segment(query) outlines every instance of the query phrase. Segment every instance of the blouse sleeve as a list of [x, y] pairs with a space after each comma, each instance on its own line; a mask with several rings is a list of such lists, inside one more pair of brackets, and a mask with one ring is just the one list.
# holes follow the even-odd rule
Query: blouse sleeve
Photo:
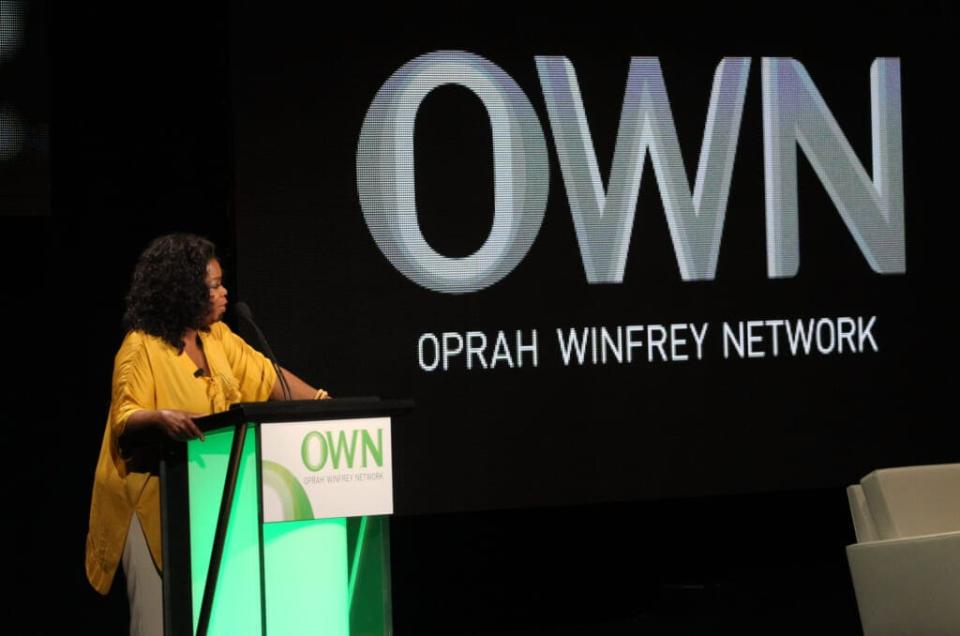
[[118, 440], [125, 430], [127, 421], [132, 413], [144, 409], [154, 409], [156, 401], [155, 382], [145, 344], [139, 334], [132, 332], [126, 337], [115, 358], [112, 387], [112, 396], [110, 418], [114, 439]]
[[265, 356], [245, 342], [240, 336], [231, 331], [225, 323], [219, 322], [212, 326], [212, 330], [221, 340], [226, 357], [233, 373], [239, 384], [242, 401], [264, 401], [268, 399], [277, 380], [277, 375], [271, 362]]

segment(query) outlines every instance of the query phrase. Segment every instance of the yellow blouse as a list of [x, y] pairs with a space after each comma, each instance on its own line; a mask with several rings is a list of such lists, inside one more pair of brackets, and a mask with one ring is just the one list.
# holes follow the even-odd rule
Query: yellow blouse
[[108, 593], [121, 557], [129, 524], [134, 512], [138, 514], [151, 553], [158, 568], [162, 568], [159, 491], [159, 476], [132, 464], [131, 458], [121, 456], [118, 441], [131, 414], [140, 409], [177, 409], [195, 413], [210, 414], [226, 410], [234, 403], [267, 400], [277, 380], [275, 370], [269, 361], [220, 321], [200, 335], [210, 374], [196, 377], [197, 367], [189, 357], [161, 339], [138, 331], [128, 332], [115, 358], [111, 403], [95, 475], [86, 548], [86, 572], [91, 585], [102, 594]]

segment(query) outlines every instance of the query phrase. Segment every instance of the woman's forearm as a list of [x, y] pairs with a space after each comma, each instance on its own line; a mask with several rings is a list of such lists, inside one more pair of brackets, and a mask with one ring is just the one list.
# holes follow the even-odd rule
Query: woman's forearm
[[172, 439], [183, 440], [198, 438], [203, 439], [203, 435], [192, 419], [203, 415], [174, 409], [164, 409], [158, 410], [142, 409], [129, 414], [120, 438], [135, 436], [150, 429], [158, 429]]
[[[302, 400], [328, 397], [325, 391], [321, 392], [285, 368], [280, 367], [289, 387], [291, 395], [291, 399]], [[280, 400], [284, 399], [283, 391], [279, 377], [271, 392], [270, 399], [276, 400]]]

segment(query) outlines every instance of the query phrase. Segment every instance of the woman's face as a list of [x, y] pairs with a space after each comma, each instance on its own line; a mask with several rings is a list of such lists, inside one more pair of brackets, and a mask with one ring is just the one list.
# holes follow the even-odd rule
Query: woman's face
[[227, 307], [227, 289], [222, 283], [222, 270], [219, 262], [215, 259], [211, 259], [207, 265], [205, 281], [210, 293], [210, 312], [208, 325], [220, 320], [225, 312]]

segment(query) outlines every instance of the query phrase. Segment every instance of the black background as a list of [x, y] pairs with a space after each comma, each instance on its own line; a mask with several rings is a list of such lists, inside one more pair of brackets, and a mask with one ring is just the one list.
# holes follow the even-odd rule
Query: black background
[[[365, 294], [342, 306], [343, 294], [329, 294], [322, 313], [302, 306], [322, 284], [334, 288], [352, 280], [402, 291], [410, 301], [394, 311], [425, 331], [419, 303], [439, 303], [437, 294], [412, 287], [375, 249], [356, 206], [353, 155], [317, 153], [299, 169], [245, 173], [244, 139], [233, 127], [262, 103], [270, 118], [269, 138], [291, 141], [317, 112], [352, 113], [328, 123], [326, 148], [356, 137], [365, 109], [379, 84], [403, 62], [432, 49], [475, 51], [499, 64], [524, 87], [547, 130], [532, 55], [566, 54], [576, 66], [603, 175], [607, 174], [629, 55], [660, 55], [688, 172], [697, 156], [713, 67], [722, 55], [749, 55], [753, 64], [716, 282], [680, 283], [651, 171], [646, 170], [624, 285], [594, 290], [585, 284], [551, 144], [551, 200], [540, 236], [520, 268], [487, 292], [428, 307], [439, 331], [481, 314], [491, 327], [558, 327], [552, 319], [526, 321], [522, 307], [496, 308], [520, 295], [544, 317], [556, 310], [575, 324], [595, 324], [598, 306], [607, 321], [635, 320], [637, 296], [646, 299], [644, 321], [879, 313], [881, 356], [699, 366], [642, 368], [630, 411], [668, 443], [674, 434], [689, 455], [664, 454], [643, 470], [661, 486], [628, 480], [620, 491], [601, 474], [578, 484], [527, 480], [487, 490], [468, 479], [463, 495], [421, 470], [398, 477], [398, 504], [418, 513], [393, 519], [394, 611], [398, 633], [811, 633], [857, 633], [858, 619], [842, 547], [853, 540], [842, 486], [881, 464], [955, 460], [957, 444], [948, 427], [953, 318], [950, 311], [952, 107], [943, 95], [949, 76], [945, 13], [937, 4], [838, 17], [838, 8], [785, 7], [764, 23], [764, 12], [656, 15], [635, 12], [594, 17], [552, 11], [519, 17], [504, 8], [467, 7], [461, 13], [406, 15], [369, 10], [349, 17], [289, 20], [290, 34], [317, 28], [325, 47], [307, 46], [350, 90], [329, 101], [319, 72], [311, 101], [286, 103], [281, 117], [265, 96], [235, 85], [243, 11], [213, 2], [185, 10], [152, 7], [94, 10], [37, 3], [30, 14], [47, 25], [34, 93], [49, 95], [52, 189], [50, 214], [0, 216], [0, 259], [7, 365], [2, 422], [6, 435], [7, 578], [15, 588], [9, 617], [12, 633], [55, 633], [89, 627], [111, 634], [125, 630], [122, 589], [103, 600], [85, 584], [82, 564], [91, 482], [108, 403], [111, 360], [120, 341], [123, 298], [134, 259], [153, 236], [177, 229], [205, 234], [219, 244], [233, 298], [247, 297], [287, 365], [338, 394], [414, 395], [428, 415], [431, 405], [413, 390], [415, 353], [409, 334], [370, 334], [411, 348], [351, 359], [337, 339], [347, 316], [363, 316]], [[869, 156], [868, 64], [875, 56], [900, 56], [902, 61], [908, 275], [883, 278], [870, 273], [808, 166], [800, 162], [802, 273], [793, 281], [767, 281], [764, 270], [758, 57], [793, 56], [804, 63], [861, 158]], [[465, 227], [424, 216], [426, 235], [452, 253], [471, 251], [489, 223], [489, 187], [437, 153], [423, 157], [423, 183], [464, 178]], [[286, 264], [268, 291], [257, 279], [259, 268], [238, 272], [248, 231], [235, 215], [249, 213], [294, 235], [313, 233], [322, 247]], [[530, 374], [432, 378], [428, 396], [451, 396], [460, 405], [482, 404], [485, 395], [516, 405]], [[599, 407], [607, 383], [625, 380], [596, 369], [551, 371], [556, 397], [538, 404], [557, 414]], [[287, 44], [266, 38], [246, 43], [263, 49], [263, 82], [300, 77], [306, 62], [275, 61]], [[355, 233], [346, 241], [317, 226], [331, 222], [304, 193], [315, 187], [317, 161], [337, 193], [327, 205], [345, 215], [332, 226]], [[730, 390], [677, 405], [663, 385], [719, 375]], [[711, 486], [675, 481], [688, 469], [725, 452], [736, 452], [724, 479]], [[472, 430], [464, 429], [462, 449], [484, 474], [500, 466]], [[487, 132], [440, 129], [438, 143], [453, 134], [482, 157]], [[285, 196], [257, 212], [248, 208], [253, 186], [280, 191]], [[423, 451], [422, 429], [398, 448], [410, 468]], [[331, 273], [324, 259], [355, 247], [367, 250]], [[459, 98], [453, 91], [424, 106], [443, 111]], [[310, 340], [299, 340], [290, 325], [299, 320], [312, 327]], [[483, 122], [479, 106], [463, 99], [464, 117]], [[274, 144], [277, 160], [297, 158], [286, 141]], [[765, 452], [744, 466], [740, 443]], [[448, 197], [423, 187], [427, 210]], [[270, 253], [273, 266], [293, 253], [282, 243]], [[267, 10], [264, 26], [283, 21], [283, 9]], [[524, 429], [512, 430], [517, 449], [532, 440]], [[360, 49], [371, 43], [391, 51], [389, 59]], [[786, 379], [792, 393], [762, 396]], [[608, 419], [612, 431], [627, 436], [635, 429]], [[352, 63], [370, 75], [349, 79]]]

